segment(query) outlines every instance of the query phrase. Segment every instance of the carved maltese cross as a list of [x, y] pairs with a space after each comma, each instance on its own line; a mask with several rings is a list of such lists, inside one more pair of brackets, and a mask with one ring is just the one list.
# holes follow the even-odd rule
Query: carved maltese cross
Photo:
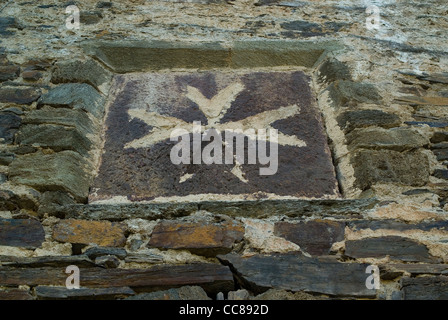
[[[287, 118], [297, 114], [300, 110], [299, 106], [296, 104], [269, 111], [262, 112], [254, 116], [250, 116], [242, 120], [220, 123], [221, 120], [235, 99], [245, 88], [241, 82], [235, 82], [218, 92], [215, 96], [210, 99], [206, 98], [197, 88], [191, 86], [187, 86], [187, 98], [197, 104], [207, 119], [207, 124], [201, 126], [201, 132], [213, 129], [219, 133], [228, 130], [236, 130], [251, 139], [256, 141], [262, 139], [259, 135], [250, 135], [243, 133], [250, 129], [272, 129], [271, 124], [278, 120]], [[130, 109], [128, 113], [131, 119], [138, 118], [153, 128], [148, 134], [140, 138], [134, 140], [126, 144], [124, 148], [147, 148], [157, 143], [173, 137], [173, 132], [186, 132], [193, 133], [193, 129], [192, 124], [175, 117], [161, 115], [157, 113], [143, 109]], [[305, 142], [295, 136], [291, 136], [278, 132], [278, 145], [302, 147], [306, 146]], [[248, 183], [241, 169], [241, 165], [235, 158], [235, 166], [230, 172], [243, 182]], [[180, 183], [189, 179], [194, 175], [186, 174], [180, 178]]]

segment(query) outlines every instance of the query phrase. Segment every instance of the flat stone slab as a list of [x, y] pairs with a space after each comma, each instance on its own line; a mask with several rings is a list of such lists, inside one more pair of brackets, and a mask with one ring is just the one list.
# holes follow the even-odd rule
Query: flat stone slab
[[147, 73], [120, 75], [115, 77], [106, 121], [105, 142], [100, 168], [89, 197], [90, 202], [128, 203], [135, 201], [168, 201], [179, 198], [183, 201], [218, 200], [247, 200], [281, 198], [328, 199], [338, 198], [337, 183], [322, 121], [309, 86], [310, 79], [301, 71], [252, 72], [217, 72], [191, 72]]

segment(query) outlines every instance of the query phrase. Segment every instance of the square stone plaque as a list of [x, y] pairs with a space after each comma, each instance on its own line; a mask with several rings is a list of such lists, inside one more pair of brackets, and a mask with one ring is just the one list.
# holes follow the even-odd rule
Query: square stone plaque
[[241, 200], [295, 198], [335, 198], [339, 196], [335, 174], [322, 121], [309, 85], [310, 78], [301, 71], [251, 72], [220, 72], [162, 72], [119, 75], [115, 77], [106, 119], [104, 147], [100, 167], [89, 197], [89, 202], [106, 201], [115, 202], [158, 201]]

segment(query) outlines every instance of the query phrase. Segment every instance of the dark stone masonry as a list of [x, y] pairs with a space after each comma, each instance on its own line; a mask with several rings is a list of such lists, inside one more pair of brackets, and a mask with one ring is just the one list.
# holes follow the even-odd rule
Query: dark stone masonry
[[[14, 1], [0, 3], [0, 300], [351, 300], [448, 300], [448, 54], [445, 18], [448, 8], [445, 1], [388, 1], [382, 5], [372, 1], [237, 1], [129, 0], [117, 2], [79, 1], [68, 4], [47, 0], [38, 2]], [[74, 28], [65, 9], [70, 4], [78, 5], [80, 28]], [[382, 23], [373, 27], [365, 23], [371, 6], [377, 6]]]

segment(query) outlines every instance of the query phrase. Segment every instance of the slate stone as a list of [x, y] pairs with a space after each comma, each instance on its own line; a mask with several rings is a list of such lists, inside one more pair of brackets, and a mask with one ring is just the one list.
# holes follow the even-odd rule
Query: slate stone
[[16, 79], [19, 75], [20, 71], [20, 67], [15, 65], [11, 65], [1, 66], [0, 64], [0, 82], [3, 82], [8, 80], [12, 80]]
[[26, 71], [22, 72], [22, 78], [27, 81], [31, 81], [34, 82], [39, 80], [43, 78], [43, 74], [41, 72], [34, 70], [30, 71]]
[[208, 297], [206, 292], [202, 288], [198, 286], [182, 286], [184, 287], [170, 289], [162, 291], [158, 291], [147, 293], [141, 293], [127, 298], [124, 300], [213, 300]]
[[23, 124], [32, 124], [34, 125], [47, 124], [65, 126], [69, 128], [76, 128], [85, 135], [93, 133], [95, 126], [92, 121], [89, 117], [87, 113], [82, 110], [77, 109], [51, 108], [44, 108], [36, 110], [32, 110], [27, 113], [23, 119]]
[[2, 87], [0, 90], [0, 102], [6, 103], [25, 104], [30, 104], [35, 101], [40, 97], [41, 93], [39, 89], [35, 88], [30, 88]]
[[435, 154], [438, 161], [443, 161], [448, 160], [448, 149], [439, 149], [431, 151]]
[[1, 257], [2, 265], [4, 266], [22, 268], [30, 268], [55, 267], [65, 268], [70, 265], [75, 265], [80, 268], [84, 268], [95, 267], [95, 263], [91, 260], [85, 255], [79, 255], [75, 256], [53, 256], [31, 257]]
[[120, 264], [120, 262], [117, 257], [108, 255], [109, 256], [101, 256], [96, 258], [95, 260], [95, 264], [104, 268], [117, 268]]
[[335, 59], [328, 59], [318, 68], [318, 81], [323, 82], [330, 83], [339, 80], [352, 80], [351, 74], [349, 69], [346, 64]]
[[125, 261], [125, 262], [130, 263], [143, 263], [148, 264], [146, 263], [155, 264], [163, 263], [165, 260], [163, 256], [161, 255], [150, 252], [141, 252], [137, 253], [130, 253], [126, 256]]
[[422, 126], [426, 126], [426, 125], [432, 128], [443, 128], [448, 127], [448, 122], [444, 121], [438, 121], [440, 122], [432, 121], [405, 121], [404, 123], [409, 125]]
[[366, 129], [355, 129], [346, 135], [346, 139], [349, 149], [358, 149], [362, 148], [367, 149], [385, 149], [399, 151], [411, 150], [417, 148], [429, 145], [429, 140], [416, 131], [408, 128], [378, 129], [380, 128], [368, 128]]
[[375, 104], [380, 104], [382, 97], [378, 93], [374, 85], [369, 83], [361, 83], [345, 80], [340, 80], [331, 84], [328, 88], [330, 95], [330, 97], [337, 106], [344, 106], [353, 101], [357, 102]]
[[444, 231], [448, 231], [448, 221], [423, 222], [417, 223], [406, 223], [394, 220], [388, 219], [384, 219], [380, 220], [360, 220], [348, 221], [347, 225], [354, 230], [370, 229], [373, 230], [385, 229], [390, 230], [397, 230], [401, 231], [414, 230], [430, 231], [433, 229]]
[[39, 300], [79, 300], [84, 299], [93, 300], [91, 299], [100, 300], [113, 300], [122, 299], [135, 294], [135, 293], [131, 288], [127, 287], [99, 288], [91, 288], [67, 289], [66, 287], [48, 286], [44, 286], [40, 285], [34, 288], [35, 294]]
[[42, 192], [47, 191], [66, 191], [72, 194], [77, 201], [84, 201], [87, 197], [89, 186], [89, 178], [82, 168], [86, 166], [85, 159], [78, 154], [72, 151], [62, 151], [62, 152], [51, 154], [45, 154], [41, 152], [20, 156], [9, 165], [9, 178], [12, 182], [26, 185], [34, 188]]
[[69, 193], [61, 191], [47, 191], [42, 194], [39, 200], [39, 204], [38, 213], [42, 215], [47, 214], [51, 216], [55, 216], [60, 218], [64, 218], [65, 216], [64, 210], [65, 206], [70, 205], [75, 203], [75, 200], [71, 197]]
[[100, 11], [93, 11], [89, 12], [84, 11], [80, 13], [80, 22], [81, 24], [90, 25], [96, 24], [100, 22], [102, 20], [103, 16]]
[[400, 283], [403, 294], [403, 300], [448, 300], [448, 276], [437, 276], [435, 277], [427, 277], [411, 278], [405, 277], [401, 279]]
[[448, 132], [435, 132], [431, 138], [431, 140], [430, 138], [431, 143], [435, 144], [443, 142], [447, 142], [448, 140]]
[[380, 258], [388, 256], [392, 259], [410, 262], [435, 262], [436, 260], [429, 253], [428, 248], [424, 245], [413, 240], [402, 237], [394, 236], [384, 236], [386, 237], [370, 238], [366, 238], [358, 240], [347, 240], [345, 243], [345, 255], [354, 258]]
[[18, 22], [15, 17], [0, 17], [0, 35], [3, 37], [7, 37], [11, 36], [15, 34], [15, 30], [12, 29], [22, 29], [21, 25]]
[[356, 180], [355, 185], [360, 189], [365, 190], [376, 183], [399, 183], [412, 186], [422, 186], [426, 184], [429, 179], [429, 162], [427, 156], [423, 153], [416, 151], [403, 153], [387, 150], [361, 150], [356, 152], [352, 160], [355, 171]]
[[149, 247], [154, 247], [164, 249], [186, 249], [193, 253], [210, 257], [230, 252], [234, 243], [241, 241], [244, 235], [244, 226], [239, 223], [233, 222], [227, 222], [219, 224], [213, 224], [205, 222], [192, 222], [194, 223], [171, 221], [162, 221], [155, 226], [148, 244]]
[[274, 226], [274, 234], [299, 245], [301, 249], [314, 256], [317, 255], [329, 255], [332, 244], [336, 242], [344, 240], [344, 233], [345, 223], [328, 220], [314, 220], [312, 221], [295, 223], [283, 222], [277, 222]]
[[84, 254], [88, 256], [90, 259], [94, 260], [98, 257], [109, 255], [112, 255], [117, 257], [121, 259], [125, 258], [127, 256], [127, 252], [124, 248], [110, 247], [94, 247], [87, 249]]
[[75, 109], [80, 109], [89, 112], [98, 118], [102, 116], [104, 111], [104, 98], [91, 86], [87, 84], [69, 83], [65, 84], [61, 84], [51, 90], [40, 98], [37, 105], [48, 105], [54, 107], [61, 107]]
[[432, 97], [424, 96], [426, 97], [414, 96], [409, 96], [405, 97], [401, 97], [397, 98], [393, 101], [400, 104], [417, 105], [424, 105], [443, 106], [448, 106], [448, 98], [446, 97]]
[[15, 134], [20, 126], [22, 122], [22, 121], [21, 117], [14, 114], [6, 113], [0, 113], [0, 138], [4, 140], [2, 141], [5, 143], [12, 143], [14, 139]]
[[430, 148], [431, 150], [438, 149], [448, 149], [448, 142], [443, 142], [439, 143], [436, 143], [431, 145]]
[[435, 171], [434, 169], [434, 174], [433, 174], [436, 178], [448, 180], [448, 170], [446, 170], [436, 169]]
[[[106, 269], [98, 267], [94, 268], [85, 268], [80, 271], [80, 283], [82, 287], [105, 288], [130, 287], [135, 290], [162, 289], [182, 286], [195, 285], [201, 286], [207, 293], [216, 295], [219, 292], [226, 292], [234, 289], [233, 275], [229, 268], [218, 264], [206, 263], [194, 263], [196, 264], [175, 265], [165, 264], [143, 269]], [[24, 268], [2, 267], [0, 270], [0, 286], [11, 286], [26, 285], [30, 286], [45, 285], [65, 286], [67, 275], [64, 268]]]
[[82, 83], [86, 83], [98, 89], [102, 85], [108, 83], [112, 78], [112, 73], [104, 68], [101, 64], [91, 59], [85, 61], [78, 60], [71, 62], [65, 62], [57, 63], [54, 71], [52, 75], [51, 82], [56, 84], [63, 83], [77, 82]]
[[235, 273], [238, 280], [245, 285], [243, 286], [256, 294], [258, 294], [272, 288], [277, 289], [282, 289], [294, 292], [302, 291], [309, 293], [317, 293], [335, 296], [374, 297], [376, 294], [375, 290], [370, 290], [366, 288], [365, 283], [367, 277], [365, 271], [368, 265], [356, 263], [340, 263], [336, 259], [310, 258], [301, 255], [287, 254], [282, 254], [264, 255], [256, 254], [248, 257], [244, 257], [234, 254], [228, 254], [223, 256], [217, 256], [225, 265], [229, 265]]
[[288, 30], [292, 30], [306, 32], [322, 32], [322, 28], [319, 24], [312, 22], [300, 20], [294, 20], [296, 21], [292, 21], [281, 23], [280, 25], [283, 29]]
[[0, 245], [7, 246], [30, 248], [33, 249], [41, 246], [41, 245], [45, 239], [45, 233], [43, 228], [40, 222], [36, 220], [32, 219], [0, 219]]
[[126, 238], [124, 234], [125, 228], [121, 223], [112, 223], [108, 221], [93, 221], [69, 219], [60, 221], [53, 227], [53, 238], [58, 241], [63, 242], [67, 242], [81, 244], [97, 244], [98, 246], [123, 247], [126, 241]]
[[29, 145], [47, 148], [49, 148], [57, 152], [67, 150], [71, 150], [77, 152], [83, 156], [87, 156], [91, 146], [91, 141], [86, 137], [86, 133], [74, 128], [52, 125], [25, 125], [21, 127], [16, 136], [16, 142], [22, 145]]
[[384, 112], [380, 110], [360, 110], [356, 111], [348, 111], [343, 113], [337, 117], [338, 123], [342, 130], [347, 133], [351, 131], [356, 128], [364, 128], [374, 126], [378, 126], [384, 128], [390, 128], [399, 126], [401, 123], [399, 116], [389, 113]]
[[[407, 263], [402, 263], [400, 264], [393, 264], [381, 265], [379, 266], [381, 275], [381, 278], [386, 280], [386, 277], [390, 275], [390, 274], [394, 274], [400, 276], [405, 272], [409, 274], [413, 277], [424, 275], [444, 275], [448, 274], [448, 264], [427, 264], [417, 263], [413, 264]], [[397, 277], [395, 275], [392, 279]]]
[[34, 300], [34, 297], [30, 294], [29, 290], [20, 289], [16, 288], [9, 288], [5, 289], [0, 289], [0, 301], [9, 300]]

